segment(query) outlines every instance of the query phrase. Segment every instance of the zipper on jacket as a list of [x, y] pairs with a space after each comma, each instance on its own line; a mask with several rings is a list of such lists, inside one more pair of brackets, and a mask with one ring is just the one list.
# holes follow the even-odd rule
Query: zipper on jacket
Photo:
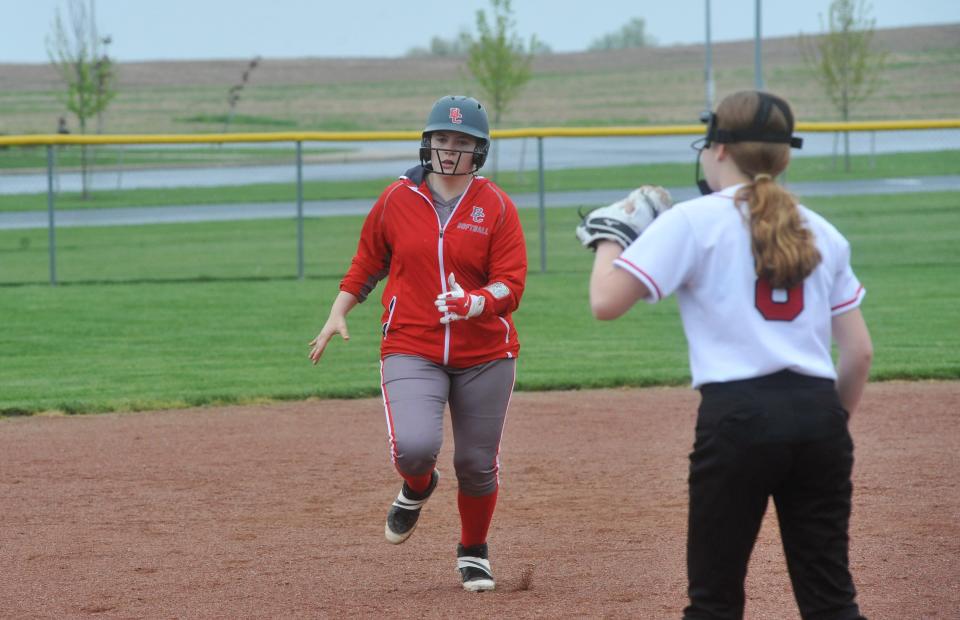
[[[464, 190], [445, 223], [441, 223], [436, 208], [431, 199], [416, 187], [411, 187], [412, 190], [424, 198], [434, 213], [437, 220], [439, 232], [437, 249], [438, 255], [438, 262], [440, 270], [440, 276], [441, 290], [444, 294], [448, 292], [447, 285], [447, 275], [444, 263], [443, 242], [444, 232], [446, 227], [454, 218], [454, 216], [474, 182], [475, 178], [471, 178], [470, 182]], [[444, 325], [443, 366], [448, 365], [449, 359], [450, 337], [450, 322]]]
[[[437, 251], [438, 251], [438, 260], [442, 293], [446, 294], [448, 291], [443, 249], [443, 239], [445, 224], [440, 226]], [[448, 322], [444, 327], [443, 360], [443, 366], [448, 365], [449, 361], [451, 326]], [[450, 216], [448, 223], [453, 216], [453, 211]], [[438, 223], [439, 225], [439, 215], [437, 215]]]

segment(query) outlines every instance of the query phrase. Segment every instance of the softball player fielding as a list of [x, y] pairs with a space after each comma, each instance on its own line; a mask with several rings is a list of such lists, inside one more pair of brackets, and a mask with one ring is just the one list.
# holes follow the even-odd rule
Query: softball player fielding
[[[861, 399], [872, 357], [872, 343], [859, 307], [866, 293], [850, 266], [850, 245], [824, 218], [799, 204], [775, 179], [787, 167], [791, 147], [800, 148], [802, 140], [793, 136], [794, 122], [788, 102], [765, 92], [743, 91], [726, 97], [709, 117], [706, 138], [698, 143], [697, 182], [707, 195], [670, 207], [661, 190], [645, 186], [620, 203], [594, 211], [576, 229], [579, 240], [596, 251], [590, 282], [590, 302], [595, 318], [608, 321], [622, 315], [641, 299], [653, 304], [676, 293], [688, 345], [693, 386], [701, 392], [693, 450], [690, 455], [687, 557], [689, 602], [684, 619], [743, 618], [747, 566], [770, 496], [774, 499], [794, 595], [803, 619], [862, 619], [848, 565], [848, 528], [851, 509], [853, 446], [847, 423]], [[840, 354], [836, 368], [831, 357], [831, 338]], [[699, 180], [701, 163], [706, 180]]]
[[524, 239], [516, 209], [509, 197], [491, 181], [475, 173], [484, 165], [490, 144], [487, 114], [480, 103], [470, 97], [446, 96], [434, 103], [421, 136], [420, 163], [385, 189], [365, 220], [357, 249], [323, 328], [311, 344], [310, 358], [315, 365], [335, 333], [348, 340], [346, 314], [365, 299], [381, 279], [388, 278], [382, 297], [381, 381], [391, 459], [404, 484], [388, 511], [384, 536], [392, 544], [404, 543], [415, 530], [424, 506], [441, 480], [436, 464], [443, 437], [444, 407], [449, 404], [454, 441], [454, 467], [458, 484], [457, 502], [462, 525], [456, 563], [466, 591], [494, 590], [495, 584], [486, 541], [499, 490], [499, 447], [514, 382], [519, 343], [510, 315], [518, 306], [524, 290], [527, 264]]

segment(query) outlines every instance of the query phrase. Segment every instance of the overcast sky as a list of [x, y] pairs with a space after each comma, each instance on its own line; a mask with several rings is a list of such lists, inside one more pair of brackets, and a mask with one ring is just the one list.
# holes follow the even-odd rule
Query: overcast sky
[[[474, 32], [477, 9], [491, 10], [489, 0], [358, 0], [276, 0], [255, 2], [251, 0], [94, 0], [100, 34], [112, 36], [111, 55], [118, 60], [248, 58], [259, 55], [269, 58], [294, 57], [396, 57], [417, 46], [426, 47], [433, 36], [452, 38], [463, 28]], [[560, 0], [513, 0], [516, 29], [525, 39], [534, 34], [556, 52], [582, 51], [595, 39], [617, 30], [634, 17], [645, 18], [649, 33], [662, 45], [702, 42], [705, 34], [705, 0], [592, 0], [588, 2], [564, 2]], [[0, 63], [47, 62], [45, 42], [58, 7], [65, 9], [68, 0], [1, 0], [3, 29], [0, 38]], [[868, 2], [878, 29], [923, 24], [960, 23], [960, 0], [873, 0]], [[765, 37], [821, 32], [821, 19], [831, 0], [762, 0], [762, 32]], [[755, 0], [711, 0], [713, 41], [749, 39], [754, 36]]]

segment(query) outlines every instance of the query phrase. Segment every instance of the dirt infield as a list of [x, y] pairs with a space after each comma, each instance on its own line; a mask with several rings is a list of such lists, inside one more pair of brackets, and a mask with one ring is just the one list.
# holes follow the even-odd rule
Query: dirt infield
[[[321, 401], [160, 412], [0, 420], [0, 616], [22, 618], [117, 617], [194, 618], [498, 617], [503, 618], [677, 618], [685, 602], [684, 550], [687, 466], [697, 394], [687, 388], [515, 394], [502, 447], [502, 495], [491, 533], [491, 560], [499, 583], [496, 593], [470, 594], [459, 589], [454, 558], [458, 532], [449, 430], [439, 464], [445, 475], [415, 535], [403, 546], [383, 542], [383, 517], [399, 485], [388, 459], [381, 401]], [[857, 449], [851, 559], [863, 611], [872, 619], [953, 618], [960, 616], [960, 458], [960, 382], [869, 384], [862, 412], [851, 422]], [[768, 514], [750, 567], [747, 618], [797, 618], [773, 516]]]

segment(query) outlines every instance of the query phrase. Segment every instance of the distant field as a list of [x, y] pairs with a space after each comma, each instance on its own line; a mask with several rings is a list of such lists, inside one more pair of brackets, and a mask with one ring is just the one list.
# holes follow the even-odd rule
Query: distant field
[[[379, 289], [350, 316], [351, 342], [335, 341], [318, 369], [309, 366], [307, 342], [319, 331], [356, 244], [361, 217], [332, 217], [307, 219], [307, 281], [296, 281], [295, 224], [288, 220], [65, 229], [58, 231], [60, 287], [47, 285], [46, 230], [0, 231], [0, 313], [5, 325], [0, 337], [0, 359], [16, 362], [0, 365], [0, 415], [56, 409], [75, 412], [176, 407], [199, 404], [378, 394]], [[877, 348], [872, 379], [960, 379], [960, 333], [955, 327], [960, 291], [953, 285], [960, 262], [960, 218], [954, 193], [818, 198], [804, 201], [829, 218], [851, 240], [854, 267], [868, 291], [864, 309]], [[684, 340], [673, 298], [651, 308], [639, 307], [617, 322], [601, 323], [590, 318], [586, 292], [592, 255], [575, 240], [576, 209], [551, 209], [547, 217], [548, 272], [537, 270], [537, 211], [524, 208], [521, 212], [532, 266], [523, 303], [515, 316], [522, 343], [518, 389], [525, 390], [684, 383], [689, 380]], [[622, 346], [641, 337], [641, 348]]]
[[[332, 347], [322, 369], [308, 366], [306, 341], [318, 330], [354, 247], [361, 217], [309, 219], [306, 224], [308, 280], [296, 281], [295, 224], [289, 220], [63, 229], [57, 231], [59, 287], [48, 286], [47, 230], [0, 231], [0, 314], [4, 319], [0, 358], [17, 362], [1, 366], [0, 415], [55, 410], [74, 412], [136, 409], [319, 396], [376, 395], [378, 302], [372, 300], [351, 314], [352, 342]], [[957, 193], [818, 198], [806, 202], [829, 217], [852, 241], [855, 267], [869, 290], [865, 311], [878, 347], [873, 378], [960, 378], [955, 311], [959, 292], [949, 286], [960, 263]], [[589, 318], [585, 294], [590, 258], [572, 237], [575, 209], [555, 209], [547, 218], [548, 274], [532, 271], [517, 322], [524, 344], [519, 390], [684, 383], [688, 380], [685, 347], [673, 301], [633, 312], [622, 321], [603, 325]], [[460, 61], [447, 59], [267, 60], [255, 71], [237, 111], [231, 131], [419, 129], [428, 106], [442, 93], [475, 93]], [[537, 59], [534, 79], [504, 119], [503, 127], [690, 123], [703, 107], [703, 48], [689, 46], [604, 53], [558, 54]], [[230, 61], [121, 64], [121, 92], [104, 120], [108, 133], [218, 132], [223, 129], [227, 89], [236, 82], [249, 59]], [[960, 107], [960, 25], [878, 31], [877, 41], [891, 56], [880, 92], [856, 110], [857, 119], [955, 118]], [[0, 65], [0, 133], [50, 133], [63, 112], [58, 81], [47, 65]], [[292, 200], [292, 184], [99, 193], [89, 202], [68, 193], [58, 196], [58, 208]], [[957, 173], [960, 154], [949, 152], [855, 158], [853, 175], [836, 172], [829, 157], [796, 160], [789, 181]], [[801, 59], [796, 38], [764, 41], [766, 87], [790, 98], [801, 120], [836, 120]], [[548, 189], [633, 187], [639, 178], [667, 185], [690, 184], [691, 164], [663, 164], [547, 173]], [[718, 96], [753, 85], [752, 42], [716, 44], [714, 54]], [[291, 157], [289, 153], [200, 148], [172, 155], [171, 166], [223, 158], [225, 164]], [[305, 199], [372, 197], [383, 187], [385, 180], [306, 184]], [[42, 167], [42, 151], [0, 150], [0, 167]], [[45, 195], [0, 196], [0, 210], [45, 209]], [[535, 174], [503, 173], [498, 181], [512, 193], [536, 190]], [[536, 210], [522, 210], [532, 265], [538, 248]], [[126, 159], [126, 166], [151, 161], [167, 153], [143, 151]], [[618, 345], [639, 333], [646, 338], [642, 353]], [[104, 151], [104, 157], [128, 157], [125, 151]]]
[[[476, 93], [462, 60], [421, 58], [375, 59], [267, 59], [254, 71], [240, 101], [231, 131], [314, 130], [407, 130], [419, 128], [428, 106], [442, 93]], [[703, 46], [680, 46], [602, 53], [553, 54], [536, 59], [534, 78], [503, 119], [502, 127], [660, 124], [692, 122], [704, 106]], [[121, 63], [119, 94], [104, 119], [106, 133], [214, 132], [223, 130], [227, 89], [237, 82], [249, 59], [228, 61]], [[855, 110], [856, 119], [951, 118], [960, 110], [960, 24], [876, 31], [877, 48], [889, 52], [889, 64], [879, 91]], [[48, 65], [0, 65], [0, 133], [52, 133], [65, 109], [57, 97], [62, 88]], [[838, 116], [824, 97], [802, 59], [797, 37], [770, 39], [763, 42], [765, 87], [791, 99], [801, 120], [835, 120]], [[713, 53], [718, 98], [735, 90], [753, 87], [753, 42], [715, 43]]]

